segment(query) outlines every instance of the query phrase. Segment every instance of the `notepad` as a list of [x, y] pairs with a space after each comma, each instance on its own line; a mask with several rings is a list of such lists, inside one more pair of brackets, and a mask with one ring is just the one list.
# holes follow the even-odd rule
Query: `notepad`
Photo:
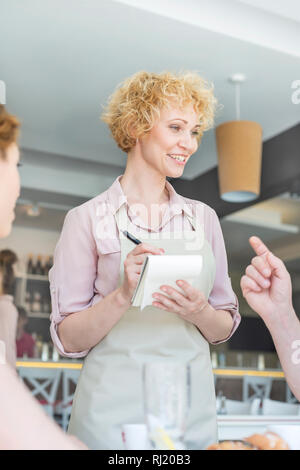
[[160, 290], [160, 286], [165, 285], [169, 285], [182, 292], [184, 292], [176, 283], [177, 280], [185, 280], [195, 288], [202, 272], [203, 261], [202, 255], [148, 255], [144, 261], [138, 283], [131, 300], [132, 307], [140, 307], [142, 311], [146, 306], [151, 305], [155, 299], [151, 296], [155, 292], [159, 292], [168, 297], [168, 295]]

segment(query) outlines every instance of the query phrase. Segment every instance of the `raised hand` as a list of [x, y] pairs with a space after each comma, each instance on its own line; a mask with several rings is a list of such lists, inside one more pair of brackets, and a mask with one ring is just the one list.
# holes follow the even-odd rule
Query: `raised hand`
[[246, 269], [245, 274], [241, 279], [241, 287], [243, 295], [250, 307], [262, 317], [266, 321], [272, 320], [272, 316], [276, 317], [279, 314], [287, 314], [293, 309], [292, 304], [292, 288], [290, 276], [283, 262], [271, 252], [261, 240], [254, 236], [249, 239], [250, 244], [257, 255], [252, 259], [251, 263]]

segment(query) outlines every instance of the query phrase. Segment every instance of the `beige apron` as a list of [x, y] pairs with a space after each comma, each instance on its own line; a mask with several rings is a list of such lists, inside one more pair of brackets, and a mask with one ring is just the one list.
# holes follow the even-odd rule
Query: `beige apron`
[[[76, 390], [68, 432], [78, 437], [92, 449], [124, 449], [121, 436], [121, 424], [144, 422], [142, 381], [142, 365], [146, 362], [164, 360], [189, 362], [191, 373], [191, 402], [185, 437], [186, 449], [202, 449], [217, 441], [217, 426], [214, 383], [210, 355], [209, 344], [194, 325], [184, 320], [174, 313], [151, 306], [147, 306], [141, 311], [139, 307], [130, 307], [115, 326], [89, 353], [85, 359]], [[121, 244], [121, 256], [119, 286], [123, 283], [124, 273], [124, 261], [128, 253], [136, 246], [122, 234], [121, 230], [127, 230], [138, 238], [152, 245], [166, 249], [164, 254], [201, 254], [203, 258], [203, 272], [197, 286], [208, 298], [213, 286], [215, 277], [215, 258], [209, 243], [205, 240], [202, 226], [197, 227], [194, 219], [188, 216], [194, 230], [189, 232], [137, 232], [137, 227], [131, 223], [127, 215], [126, 205], [124, 203], [116, 214]], [[197, 244], [190, 238], [197, 237]]]

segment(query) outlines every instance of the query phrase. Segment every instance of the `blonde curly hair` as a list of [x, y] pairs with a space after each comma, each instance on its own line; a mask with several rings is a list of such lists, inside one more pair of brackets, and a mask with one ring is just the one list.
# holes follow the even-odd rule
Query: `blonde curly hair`
[[136, 139], [149, 132], [160, 115], [160, 110], [165, 107], [170, 107], [175, 104], [181, 108], [191, 103], [193, 104], [196, 112], [199, 116], [199, 122], [201, 126], [199, 130], [198, 143], [204, 132], [213, 126], [215, 113], [217, 105], [217, 100], [213, 93], [214, 86], [194, 72], [185, 72], [177, 74], [165, 72], [159, 74], [140, 71], [127, 79], [119, 85], [110, 97], [102, 115], [101, 119], [108, 124], [112, 135], [117, 144], [126, 154], [136, 145]]
[[19, 133], [20, 123], [18, 119], [14, 116], [8, 113], [4, 105], [0, 104], [0, 158], [5, 159], [6, 157], [6, 149], [13, 143], [17, 143], [18, 133]]

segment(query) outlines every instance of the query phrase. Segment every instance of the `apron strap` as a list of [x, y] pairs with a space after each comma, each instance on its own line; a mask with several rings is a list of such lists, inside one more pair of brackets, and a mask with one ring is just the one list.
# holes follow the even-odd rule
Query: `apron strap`
[[192, 226], [195, 231], [200, 230], [200, 229], [203, 230], [204, 226], [204, 206], [201, 202], [201, 204], [198, 204], [194, 207], [196, 208], [195, 212], [196, 213], [191, 216], [188, 214], [186, 214], [188, 219], [190, 222]]
[[205, 238], [204, 223], [200, 221], [204, 221], [204, 207], [201, 203], [201, 205], [197, 205], [196, 213], [191, 216], [188, 214], [186, 214], [189, 221], [190, 222], [193, 229], [196, 233], [196, 240], [190, 244], [188, 243], [187, 242], [187, 246], [191, 246], [191, 248], [195, 248], [195, 243], [197, 244], [197, 248], [200, 250], [203, 246], [205, 242]]

